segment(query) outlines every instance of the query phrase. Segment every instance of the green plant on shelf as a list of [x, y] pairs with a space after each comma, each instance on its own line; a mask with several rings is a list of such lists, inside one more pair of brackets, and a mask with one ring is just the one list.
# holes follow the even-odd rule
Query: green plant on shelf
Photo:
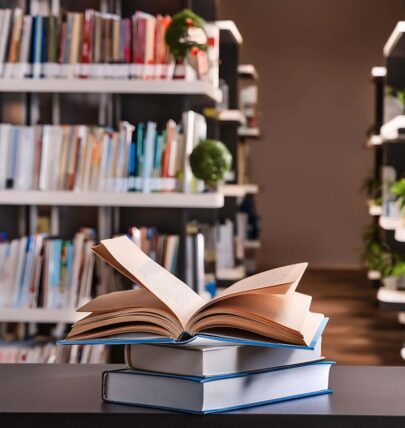
[[232, 156], [227, 147], [221, 141], [206, 139], [208, 140], [202, 140], [193, 150], [189, 157], [191, 169], [195, 177], [204, 181], [208, 188], [216, 188], [217, 184], [223, 180], [224, 180], [226, 173], [231, 169], [232, 163]]
[[205, 51], [208, 47], [208, 40], [207, 35], [204, 29], [205, 21], [199, 16], [189, 9], [184, 9], [184, 10], [174, 15], [171, 23], [167, 29], [165, 37], [165, 41], [169, 48], [170, 52], [176, 60], [181, 61], [185, 59], [189, 53], [195, 55], [201, 50]]
[[381, 206], [382, 204], [382, 186], [380, 181], [373, 177], [368, 177], [364, 180], [362, 188], [366, 193], [368, 198], [372, 200], [375, 205]]
[[401, 210], [405, 207], [405, 178], [401, 178], [401, 179], [395, 182], [391, 185], [390, 190], [397, 198], [398, 203], [399, 201], [399, 206]]
[[363, 235], [364, 249], [363, 256], [363, 260], [367, 268], [371, 270], [380, 272], [382, 278], [395, 277], [400, 277], [405, 275], [405, 257], [397, 253], [393, 253], [387, 245], [383, 242], [380, 229], [377, 225], [373, 225], [368, 228]]

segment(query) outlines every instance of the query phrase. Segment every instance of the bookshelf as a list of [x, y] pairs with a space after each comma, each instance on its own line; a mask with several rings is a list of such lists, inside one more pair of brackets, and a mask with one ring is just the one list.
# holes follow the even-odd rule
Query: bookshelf
[[196, 96], [201, 96], [206, 97], [210, 100], [218, 102], [221, 100], [222, 96], [220, 89], [207, 82], [200, 81], [152, 80], [108, 79], [61, 79], [53, 79], [49, 78], [39, 79], [10, 79], [0, 78], [0, 92], [7, 93], [64, 93], [131, 94], [146, 94]]
[[218, 186], [218, 191], [226, 197], [237, 197], [242, 198], [248, 194], [257, 194], [259, 190], [258, 186], [254, 184], [226, 184]]
[[19, 322], [42, 323], [61, 323], [72, 324], [87, 315], [86, 313], [79, 313], [72, 309], [67, 310], [65, 309], [53, 309], [39, 308], [31, 309], [9, 308], [2, 308], [0, 312], [0, 322]]
[[258, 73], [254, 65], [252, 64], [239, 64], [238, 69], [238, 73], [241, 78], [256, 79], [254, 80], [258, 79]]
[[108, 192], [84, 192], [62, 191], [12, 191], [6, 190], [0, 192], [0, 205], [41, 205], [64, 206], [82, 206], [135, 207], [176, 208], [193, 208], [210, 209], [221, 208], [224, 204], [224, 194], [220, 193], [177, 193], [171, 192], [166, 193]]
[[[216, 21], [216, 6], [214, 1], [203, 1], [193, 0], [186, 4], [219, 29], [220, 58], [219, 75], [228, 85], [228, 105], [219, 107], [223, 97], [221, 87], [208, 81], [180, 79], [170, 80], [159, 79], [91, 78], [0, 78], [0, 95], [3, 106], [12, 103], [14, 109], [18, 98], [19, 117], [11, 122], [16, 125], [57, 125], [98, 124], [104, 128], [117, 129], [121, 120], [132, 124], [154, 121], [160, 129], [169, 118], [179, 124], [185, 111], [200, 113], [206, 109], [217, 110], [214, 122], [208, 124], [207, 137], [220, 139], [228, 146], [235, 159], [234, 179], [218, 188], [217, 192], [166, 192], [162, 193], [48, 190], [0, 190], [0, 231], [4, 230], [6, 224], [10, 226], [10, 240], [37, 233], [41, 216], [49, 216], [49, 233], [65, 240], [72, 238], [72, 232], [83, 226], [97, 230], [97, 240], [108, 238], [115, 234], [125, 233], [131, 226], [144, 226], [151, 229], [155, 227], [165, 235], [179, 236], [177, 275], [182, 279], [186, 278], [187, 265], [186, 242], [189, 232], [188, 226], [195, 221], [212, 226], [229, 218], [233, 220], [235, 225], [240, 202], [246, 195], [258, 193], [258, 185], [238, 184], [239, 171], [236, 162], [237, 147], [241, 138], [237, 129], [246, 125], [246, 117], [238, 106], [238, 69], [240, 44], [244, 41], [233, 21]], [[70, 309], [24, 308], [6, 308], [0, 307], [0, 322], [32, 324], [71, 324], [83, 316]], [[136, 2], [132, 4], [120, 1], [112, 2], [101, 0], [100, 7], [102, 11], [128, 17], [140, 6], [144, 11], [155, 15], [168, 13], [172, 15], [184, 7], [184, 3], [173, 0], [157, 5], [150, 2]], [[219, 268], [216, 272], [218, 281], [235, 281], [245, 277], [247, 273], [241, 258], [235, 259], [235, 266], [231, 268]], [[259, 248], [259, 242], [247, 241], [241, 247], [253, 250]], [[0, 123], [10, 122], [5, 113], [4, 107], [0, 114]], [[51, 2], [53, 10], [58, 15], [60, 4], [58, 0]], [[73, 9], [84, 12], [86, 4], [76, 4]], [[97, 276], [101, 275], [101, 268], [96, 265]], [[102, 282], [98, 285], [103, 291], [106, 284]], [[62, 5], [68, 11], [70, 2]], [[92, 281], [93, 293], [96, 284]]]
[[387, 58], [389, 57], [404, 56], [405, 52], [405, 40], [404, 36], [405, 30], [405, 21], [398, 22], [390, 36], [387, 41], [383, 49], [384, 56]]
[[261, 242], [258, 240], [246, 240], [245, 242], [244, 240], [244, 245], [245, 249], [260, 249], [261, 247]]
[[376, 204], [372, 201], [368, 203], [369, 207], [369, 214], [372, 216], [380, 216], [382, 213], [382, 207], [379, 205], [374, 205]]
[[241, 124], [247, 123], [246, 122], [246, 118], [244, 114], [239, 110], [220, 110], [217, 115], [217, 119], [220, 121], [225, 122], [237, 122]]
[[247, 138], [259, 138], [260, 136], [260, 130], [257, 128], [249, 128], [242, 126], [238, 129], [238, 134], [240, 137]]

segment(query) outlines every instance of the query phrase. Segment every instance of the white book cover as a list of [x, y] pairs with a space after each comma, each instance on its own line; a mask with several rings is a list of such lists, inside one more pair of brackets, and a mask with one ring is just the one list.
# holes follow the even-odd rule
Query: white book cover
[[1, 289], [2, 291], [0, 294], [0, 306], [7, 307], [13, 307], [13, 302], [14, 290], [16, 283], [16, 272], [18, 255], [19, 245], [20, 244], [18, 239], [13, 239], [8, 246], [3, 263], [1, 268], [0, 275], [0, 281], [2, 285]]
[[14, 279], [13, 306], [18, 307], [20, 302], [20, 298], [22, 283], [24, 272], [26, 260], [26, 254], [28, 237], [22, 237], [19, 241], [18, 246], [16, 267]]
[[200, 191], [201, 189], [196, 178], [193, 176], [190, 165], [189, 157], [193, 150], [199, 143], [202, 140], [206, 139], [207, 135], [207, 127], [205, 117], [192, 111], [183, 112], [183, 131], [184, 135], [183, 152], [183, 191], [187, 193], [192, 192]]
[[53, 162], [51, 155], [51, 148], [52, 140], [51, 142], [52, 134], [52, 125], [44, 125], [43, 128], [42, 140], [41, 155], [41, 159], [39, 179], [39, 190], [50, 190], [51, 163]]
[[202, 296], [205, 294], [205, 279], [204, 256], [204, 237], [202, 233], [197, 233], [195, 237], [195, 244], [196, 252], [195, 250], [196, 266], [196, 280], [197, 278], [196, 291], [197, 293]]
[[144, 152], [143, 178], [143, 192], [148, 193], [151, 191], [151, 180], [153, 169], [154, 150], [156, 134], [156, 123], [148, 121], [147, 125]]
[[0, 190], [6, 188], [7, 171], [8, 167], [7, 163], [9, 158], [8, 153], [10, 142], [11, 135], [12, 125], [8, 124], [0, 124]]
[[30, 48], [31, 44], [32, 24], [32, 16], [28, 15], [25, 15], [23, 19], [23, 28], [22, 35], [20, 52], [20, 56], [19, 60], [21, 64], [28, 64], [29, 62]]
[[3, 18], [1, 23], [0, 32], [0, 64], [4, 64], [6, 61], [5, 55], [6, 55], [7, 44], [9, 37], [11, 22], [12, 14], [12, 10], [10, 9], [4, 9], [3, 12]]
[[19, 136], [17, 160], [16, 173], [14, 188], [20, 190], [29, 190], [33, 188], [33, 174], [35, 150], [34, 139], [34, 128], [32, 127], [22, 126], [18, 128], [19, 130]]
[[140, 344], [127, 345], [125, 351], [125, 360], [128, 367], [140, 370], [190, 376], [204, 377], [226, 375], [255, 371], [306, 363], [322, 359], [322, 338], [318, 340], [314, 350], [309, 350], [266, 347], [256, 347], [249, 345], [234, 344], [206, 338], [197, 337], [190, 342], [180, 347], [176, 345], [162, 345]]

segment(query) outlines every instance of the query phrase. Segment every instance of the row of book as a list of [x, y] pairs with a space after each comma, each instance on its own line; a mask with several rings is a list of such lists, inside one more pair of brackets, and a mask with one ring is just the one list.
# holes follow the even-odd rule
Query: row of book
[[169, 120], [164, 128], [159, 131], [155, 122], [140, 123], [135, 126], [123, 121], [117, 131], [97, 126], [77, 125], [52, 125], [18, 126], [7, 124], [0, 124], [0, 189], [33, 190], [109, 191], [116, 192], [139, 191], [143, 192], [160, 191], [199, 191], [203, 189], [202, 183], [193, 178], [187, 157], [193, 149], [207, 134], [206, 121], [202, 115], [190, 111], [183, 113], [182, 124]]
[[0, 242], [0, 307], [29, 308], [35, 308], [40, 307], [53, 309], [64, 308], [75, 308], [80, 304], [90, 299], [94, 268], [94, 257], [91, 249], [95, 242], [95, 233], [93, 229], [82, 228], [75, 236], [73, 240], [65, 240], [42, 234], [27, 236], [7, 242]]
[[38, 363], [42, 364], [49, 363], [58, 363], [56, 364], [69, 363], [73, 364], [80, 363], [92, 363], [99, 364], [107, 362], [107, 348], [103, 345], [97, 345], [93, 346], [85, 345], [81, 346], [77, 345], [70, 347], [62, 347], [58, 346], [54, 343], [40, 343], [31, 341], [19, 343], [0, 343], [0, 363]]
[[[175, 72], [174, 62], [170, 56], [168, 47], [165, 42], [166, 31], [172, 20], [170, 16], [154, 15], [139, 11], [135, 12], [131, 17], [123, 18], [116, 14], [102, 13], [88, 8], [85, 12], [67, 12], [58, 16], [50, 13], [26, 16], [21, 8], [0, 10], [0, 75], [9, 78], [22, 78], [26, 77], [43, 78], [125, 78], [148, 79], [172, 79]], [[190, 65], [185, 72], [176, 73], [176, 78], [199, 79], [217, 81], [219, 32], [215, 25], [207, 24], [205, 30], [209, 52], [199, 51], [195, 57], [190, 55]]]
[[[91, 248], [97, 242], [94, 229], [82, 228], [75, 236], [73, 240], [64, 240], [45, 233], [0, 242], [0, 307], [31, 308], [75, 308], [88, 300], [94, 292], [95, 275], [94, 258]], [[201, 295], [206, 295], [208, 287], [210, 294], [215, 294], [215, 280], [217, 269], [234, 267], [236, 250], [232, 221], [228, 219], [223, 225], [219, 223], [215, 225], [193, 223], [189, 223], [186, 238], [186, 283]], [[179, 254], [180, 236], [175, 234], [163, 234], [155, 227], [131, 227], [126, 235], [150, 257], [174, 275], [179, 275]], [[102, 269], [99, 273], [100, 284], [108, 281], [109, 270]], [[122, 284], [113, 284], [117, 290], [126, 286]]]

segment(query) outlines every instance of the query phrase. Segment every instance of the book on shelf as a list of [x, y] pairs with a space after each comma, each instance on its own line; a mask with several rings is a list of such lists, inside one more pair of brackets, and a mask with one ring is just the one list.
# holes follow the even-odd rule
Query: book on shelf
[[319, 361], [285, 368], [273, 369], [257, 372], [235, 374], [231, 376], [214, 376], [206, 378], [139, 371], [128, 369], [108, 371], [103, 374], [102, 385], [102, 395], [104, 400], [115, 403], [138, 405], [202, 414], [220, 412], [267, 404], [304, 397], [330, 393], [329, 384], [329, 373], [332, 363], [327, 361]]
[[182, 346], [174, 345], [139, 344], [125, 345], [125, 361], [128, 368], [139, 370], [199, 377], [206, 377], [265, 370], [307, 363], [323, 359], [321, 352], [321, 337], [317, 342], [313, 350], [264, 347], [258, 347], [247, 345], [239, 345], [202, 338], [198, 338]]
[[179, 235], [169, 234], [160, 234], [157, 228], [153, 227], [130, 227], [128, 235], [135, 244], [146, 254], [167, 270], [173, 274], [177, 274], [179, 239]]
[[189, 167], [188, 154], [201, 138], [205, 138], [206, 129], [205, 118], [193, 112], [188, 112], [183, 115], [184, 123], [178, 123], [170, 119], [161, 130], [155, 122], [140, 123], [135, 126], [123, 121], [118, 130], [98, 126], [76, 125], [46, 125], [22, 126], [7, 124], [0, 124], [0, 189], [31, 190], [50, 190], [122, 192], [135, 191], [143, 192], [176, 191], [203, 191], [202, 182], [194, 178]]
[[108, 354], [106, 347], [103, 345], [98, 345], [92, 346], [88, 345], [80, 346], [78, 345], [70, 348], [57, 346], [55, 343], [49, 342], [43, 343], [33, 340], [18, 342], [0, 342], [0, 363], [27, 363], [31, 364], [36, 363], [42, 364], [51, 363], [63, 364], [68, 363], [73, 364], [77, 363], [96, 364], [106, 363]]
[[[45, 7], [40, 10], [32, 10], [33, 15], [24, 15], [22, 8], [9, 9], [0, 9], [0, 76], [7, 78], [104, 78], [125, 79], [129, 78], [147, 80], [156, 79], [162, 80], [172, 79], [175, 67], [175, 61], [171, 56], [165, 41], [165, 33], [172, 20], [168, 15], [152, 15], [138, 10], [131, 16], [124, 18], [112, 13], [105, 13], [90, 9], [80, 12], [66, 11], [57, 16]], [[184, 75], [187, 80], [201, 79], [217, 85], [219, 56], [218, 45], [219, 33], [213, 24], [206, 24], [207, 52], [202, 50], [197, 55], [198, 64], [194, 64], [195, 58], [190, 54]]]
[[328, 321], [324, 314], [310, 312], [311, 297], [295, 291], [307, 265], [303, 263], [279, 268], [261, 273], [235, 283], [219, 296], [208, 302], [203, 299], [184, 283], [151, 259], [126, 236], [104, 240], [92, 250], [102, 259], [141, 288], [102, 295], [81, 307], [78, 311], [91, 312], [88, 316], [74, 324], [64, 344], [103, 343], [155, 342], [174, 343], [184, 341], [196, 336], [205, 336], [224, 341], [270, 346], [313, 348]]
[[2, 285], [0, 289], [0, 307], [15, 308], [46, 308], [50, 309], [67, 308], [75, 308], [80, 304], [90, 299], [93, 279], [94, 255], [90, 249], [94, 244], [94, 229], [82, 228], [75, 236], [73, 240], [65, 240], [44, 234], [40, 234], [14, 239], [10, 242], [0, 242], [0, 281]]

